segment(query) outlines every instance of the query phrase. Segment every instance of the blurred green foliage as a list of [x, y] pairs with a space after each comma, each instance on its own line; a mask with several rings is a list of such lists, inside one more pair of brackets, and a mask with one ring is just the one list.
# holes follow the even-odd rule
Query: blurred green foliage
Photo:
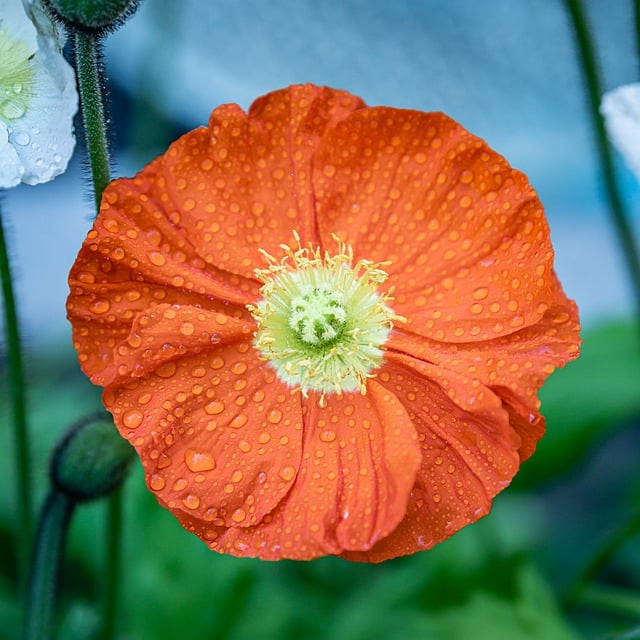
[[[498, 497], [489, 516], [430, 551], [376, 565], [357, 564], [330, 557], [306, 563], [285, 562], [273, 563], [219, 556], [181, 528], [145, 488], [139, 463], [125, 484], [124, 569], [118, 637], [139, 640], [185, 639], [198, 640], [324, 639], [339, 640], [561, 640], [610, 638], [639, 622], [609, 606], [563, 607], [561, 599], [610, 528], [625, 521], [640, 496], [640, 477], [612, 480], [610, 460], [619, 460], [621, 448], [637, 460], [640, 444], [636, 429], [640, 412], [640, 353], [636, 329], [629, 323], [616, 323], [586, 334], [582, 358], [551, 377], [541, 396], [549, 431], [514, 485]], [[41, 504], [47, 488], [46, 468], [49, 451], [68, 425], [99, 407], [99, 394], [77, 370], [72, 353], [50, 356], [31, 354], [28, 396], [35, 447], [37, 500]], [[71, 527], [62, 579], [59, 639], [95, 639], [100, 617], [101, 579], [105, 572], [106, 504], [98, 502], [79, 508]], [[14, 517], [10, 431], [5, 427], [0, 434], [0, 455], [4, 456], [5, 481], [0, 484], [0, 541], [6, 551], [0, 565], [0, 638], [19, 638], [20, 600], [17, 594], [13, 536]], [[626, 546], [601, 579], [611, 586], [640, 589], [640, 566], [632, 545]], [[610, 511], [593, 513], [593, 486], [599, 486]], [[2, 415], [6, 415], [6, 398], [2, 398]]]

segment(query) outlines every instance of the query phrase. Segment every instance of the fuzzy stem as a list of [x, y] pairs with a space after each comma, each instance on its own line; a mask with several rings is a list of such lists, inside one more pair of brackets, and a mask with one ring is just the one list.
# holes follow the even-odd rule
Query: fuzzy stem
[[16, 543], [18, 551], [18, 567], [21, 584], [26, 584], [28, 561], [33, 529], [32, 514], [32, 504], [29, 433], [27, 429], [24, 374], [19, 328], [8, 249], [5, 236], [0, 201], [0, 272], [2, 287], [8, 369], [8, 381], [15, 445], [15, 471], [16, 499], [18, 515], [18, 525], [16, 533]]
[[110, 165], [99, 64], [99, 43], [95, 35], [76, 30], [75, 37], [75, 48], [78, 83], [87, 148], [93, 181], [96, 210], [99, 209], [102, 193], [110, 180]]
[[58, 578], [70, 519], [75, 503], [62, 492], [53, 489], [47, 499], [42, 511], [37, 533], [29, 584], [27, 609], [24, 624], [23, 640], [52, 640], [55, 634], [55, 608]]
[[599, 110], [600, 101], [603, 94], [602, 85], [596, 61], [595, 47], [590, 34], [581, 0], [564, 0], [566, 7], [571, 18], [579, 54], [579, 59], [588, 96], [589, 109], [596, 140], [599, 159], [612, 219], [625, 259], [633, 290], [638, 317], [640, 320], [640, 255], [635, 243], [628, 213], [621, 194], [614, 167], [612, 150], [607, 136], [603, 118]]

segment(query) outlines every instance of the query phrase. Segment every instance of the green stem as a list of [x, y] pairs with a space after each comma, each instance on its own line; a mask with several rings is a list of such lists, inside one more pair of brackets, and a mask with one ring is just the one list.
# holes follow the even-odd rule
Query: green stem
[[[87, 148], [92, 174], [96, 211], [99, 210], [102, 194], [110, 179], [110, 164], [104, 112], [104, 103], [99, 64], [99, 42], [95, 35], [77, 31], [75, 35], [76, 61], [80, 96]], [[109, 640], [114, 637], [117, 617], [117, 608], [121, 562], [120, 557], [120, 546], [122, 523], [122, 506], [121, 491], [117, 490], [110, 498], [107, 517], [108, 527], [107, 550], [101, 640]]]
[[122, 487], [120, 487], [109, 497], [108, 504], [107, 523], [108, 527], [107, 534], [107, 559], [104, 577], [104, 593], [102, 627], [100, 636], [100, 640], [110, 640], [115, 639], [116, 629], [119, 582], [121, 571], [121, 541], [122, 519]]
[[579, 59], [588, 96], [589, 108], [596, 139], [598, 153], [613, 222], [627, 265], [639, 318], [640, 320], [640, 255], [635, 243], [628, 213], [624, 203], [615, 173], [612, 150], [607, 137], [603, 119], [599, 110], [599, 106], [603, 91], [595, 55], [595, 47], [590, 34], [581, 0], [563, 0], [571, 17], [579, 53]]
[[577, 603], [581, 606], [621, 615], [637, 618], [640, 616], [640, 598], [637, 593], [621, 589], [594, 585], [583, 591], [580, 596]]
[[103, 190], [110, 180], [110, 166], [105, 117], [99, 65], [99, 43], [97, 37], [93, 34], [76, 31], [75, 36], [75, 47], [78, 84], [87, 148], [93, 181], [96, 210], [99, 208]]
[[55, 607], [58, 576], [63, 555], [69, 521], [74, 507], [74, 502], [61, 492], [54, 489], [49, 495], [41, 513], [33, 556], [29, 585], [27, 609], [24, 624], [23, 640], [50, 640], [54, 638], [55, 623]]
[[18, 515], [18, 524], [16, 538], [18, 553], [19, 572], [22, 584], [26, 583], [29, 553], [32, 536], [32, 502], [30, 462], [30, 446], [27, 426], [24, 377], [19, 328], [8, 249], [5, 236], [0, 205], [0, 271], [2, 286], [8, 368], [9, 399], [11, 408], [15, 445], [16, 498]]

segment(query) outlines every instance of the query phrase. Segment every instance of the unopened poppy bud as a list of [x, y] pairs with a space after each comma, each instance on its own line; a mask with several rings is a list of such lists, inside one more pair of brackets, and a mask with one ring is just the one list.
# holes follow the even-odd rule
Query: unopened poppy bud
[[133, 456], [133, 449], [119, 434], [110, 418], [103, 414], [96, 414], [86, 418], [72, 426], [55, 450], [51, 466], [52, 484], [77, 502], [99, 498], [107, 495], [115, 489], [123, 480]]
[[45, 0], [45, 4], [49, 7], [52, 13], [70, 28], [83, 31], [102, 32], [116, 29], [130, 16], [137, 10], [141, 0]]

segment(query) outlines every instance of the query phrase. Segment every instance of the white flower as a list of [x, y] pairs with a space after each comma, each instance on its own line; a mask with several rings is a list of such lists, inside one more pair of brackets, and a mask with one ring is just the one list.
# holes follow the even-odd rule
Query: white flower
[[12, 187], [22, 182], [32, 185], [48, 181], [65, 171], [74, 148], [73, 119], [78, 107], [78, 101], [73, 70], [62, 55], [63, 35], [46, 15], [37, 0], [0, 0], [0, 188]]
[[619, 87], [605, 94], [602, 99], [600, 109], [605, 121], [607, 132], [612, 142], [624, 158], [626, 163], [640, 181], [640, 83], [636, 83]]

